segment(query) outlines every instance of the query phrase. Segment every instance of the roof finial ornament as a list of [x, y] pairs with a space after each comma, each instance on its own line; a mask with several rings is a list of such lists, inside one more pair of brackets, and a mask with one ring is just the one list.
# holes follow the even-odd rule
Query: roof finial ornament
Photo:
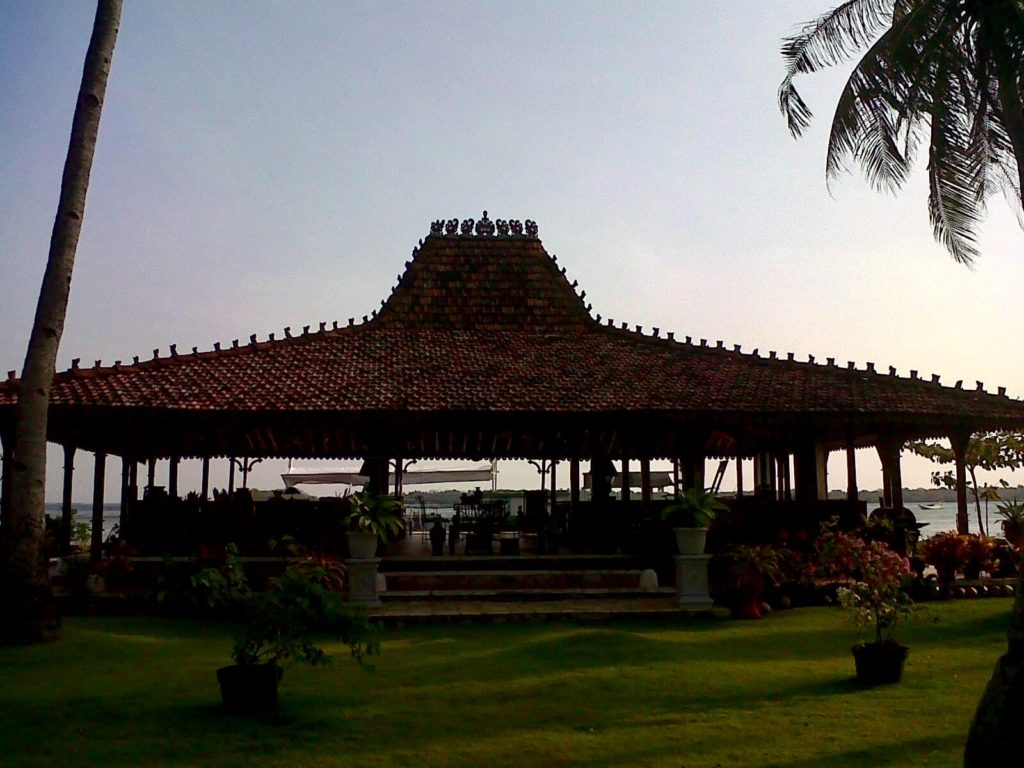
[[[434, 236], [447, 237], [471, 237], [490, 238], [495, 237], [534, 238], [538, 237], [538, 225], [532, 220], [526, 220], [525, 225], [517, 219], [506, 220], [504, 219], [490, 220], [488, 211], [484, 210], [480, 219], [467, 218], [461, 220], [457, 218], [433, 220], [430, 225], [430, 234]], [[413, 250], [413, 258], [417, 255], [423, 241], [419, 241], [421, 245]], [[557, 262], [557, 257], [552, 256], [552, 261]]]
[[495, 225], [488, 217], [488, 212], [484, 210], [481, 218], [476, 222], [475, 231], [478, 236], [492, 236], [495, 231]]

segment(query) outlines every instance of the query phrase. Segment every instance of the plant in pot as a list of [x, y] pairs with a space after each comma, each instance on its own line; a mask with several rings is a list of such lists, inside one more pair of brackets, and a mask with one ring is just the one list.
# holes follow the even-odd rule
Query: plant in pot
[[707, 528], [718, 513], [725, 511], [729, 508], [713, 494], [698, 488], [692, 488], [685, 491], [677, 500], [666, 507], [662, 512], [662, 519], [672, 527], [675, 534], [678, 553], [682, 555], [703, 554]]
[[319, 643], [319, 636], [327, 635], [347, 645], [353, 658], [362, 664], [366, 656], [379, 652], [377, 644], [370, 639], [370, 626], [365, 613], [352, 608], [343, 600], [344, 566], [335, 560], [309, 556], [286, 568], [283, 574], [271, 580], [268, 591], [249, 593], [241, 603], [241, 627], [232, 652], [233, 665], [217, 670], [224, 708], [233, 713], [268, 713], [277, 710], [277, 686], [287, 662], [301, 662], [317, 665], [330, 663], [330, 658]]
[[856, 645], [851, 648], [855, 661], [857, 682], [865, 686], [899, 682], [909, 649], [892, 638], [893, 629], [899, 617], [909, 614], [912, 603], [908, 591], [912, 574], [908, 560], [877, 541], [867, 543], [855, 536], [828, 530], [819, 541], [823, 568], [835, 575], [852, 572], [852, 577], [837, 591], [839, 602], [850, 614], [856, 625], [874, 628], [873, 640]]
[[762, 618], [761, 603], [765, 591], [769, 585], [777, 583], [781, 574], [780, 554], [772, 545], [749, 545], [743, 544], [736, 547], [724, 555], [727, 560], [727, 578], [731, 587], [735, 594], [734, 613], [738, 618], [757, 619]]
[[347, 527], [347, 536], [350, 556], [354, 559], [368, 559], [375, 557], [378, 539], [386, 543], [395, 538], [404, 530], [401, 501], [393, 497], [369, 493], [364, 491], [347, 497], [348, 511], [343, 521]]
[[1005, 502], [997, 505], [997, 515], [1000, 519], [1004, 538], [1015, 548], [1019, 550], [1024, 542], [1024, 502], [1015, 501]]
[[995, 567], [995, 541], [987, 536], [967, 535], [965, 545], [965, 554], [963, 564], [964, 579], [978, 580], [982, 571], [991, 572]]
[[967, 555], [966, 536], [962, 536], [953, 531], [946, 531], [927, 538], [920, 543], [919, 552], [924, 561], [936, 569], [938, 584], [941, 598], [949, 598], [956, 572], [962, 568]]

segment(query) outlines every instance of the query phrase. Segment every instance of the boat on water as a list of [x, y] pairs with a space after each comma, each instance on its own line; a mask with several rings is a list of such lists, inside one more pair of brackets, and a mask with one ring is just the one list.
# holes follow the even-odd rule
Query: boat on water
[[920, 503], [918, 505], [920, 509], [929, 510], [937, 510], [942, 509], [944, 505], [941, 503]]

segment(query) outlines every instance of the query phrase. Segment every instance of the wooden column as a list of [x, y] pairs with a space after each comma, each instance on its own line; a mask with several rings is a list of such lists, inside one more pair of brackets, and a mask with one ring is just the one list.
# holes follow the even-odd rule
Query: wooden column
[[554, 516], [557, 504], [557, 475], [556, 471], [557, 461], [553, 459], [550, 464], [551, 485], [550, 494], [550, 503], [551, 515]]
[[741, 498], [744, 494], [743, 462], [743, 458], [738, 454], [735, 458], [736, 462], [736, 497]]
[[695, 489], [703, 491], [705, 484], [704, 470], [705, 458], [702, 450], [688, 453], [682, 457], [683, 475], [683, 482], [684, 490]]
[[102, 556], [103, 532], [103, 513], [105, 470], [106, 455], [102, 453], [95, 453], [95, 459], [94, 480], [92, 506], [92, 524], [90, 554], [90, 559], [95, 562], [100, 560]]
[[621, 463], [622, 467], [620, 475], [621, 481], [621, 500], [625, 503], [630, 502], [631, 493], [630, 489], [631, 483], [631, 479], [629, 467], [629, 458], [624, 456]]
[[73, 513], [73, 482], [75, 447], [71, 445], [63, 445], [64, 458], [62, 490], [61, 519], [59, 532], [58, 551], [63, 555], [70, 554], [71, 542], [71, 533]]
[[893, 437], [886, 437], [876, 447], [882, 465], [883, 483], [883, 504], [888, 507], [903, 507], [902, 480], [900, 462], [903, 440]]
[[955, 459], [956, 490], [957, 504], [957, 532], [962, 535], [969, 533], [969, 520], [967, 502], [967, 491], [966, 454], [971, 434], [967, 432], [957, 432], [949, 436], [951, 446]]
[[209, 496], [209, 479], [210, 461], [209, 457], [203, 457], [202, 462], [201, 497], [204, 502]]
[[138, 501], [139, 496], [138, 487], [138, 461], [132, 459], [129, 465], [129, 471], [130, 475], [129, 480], [129, 493], [130, 501], [133, 502]]
[[903, 486], [901, 470], [901, 464], [902, 444], [894, 446], [892, 453], [891, 468], [890, 473], [891, 485], [892, 507], [901, 508], [904, 506], [903, 497]]
[[859, 490], [858, 485], [855, 446], [852, 436], [847, 437], [846, 452], [847, 482], [847, 499], [850, 501], [857, 501], [859, 497]]
[[580, 503], [580, 463], [578, 459], [574, 458], [570, 460], [570, 504], [573, 512]]
[[642, 509], [646, 509], [650, 503], [652, 499], [650, 459], [644, 458], [640, 460], [641, 476], [641, 495]]
[[147, 473], [147, 489], [152, 489], [155, 484], [156, 457], [152, 457], [148, 460]]
[[360, 469], [360, 474], [368, 478], [364, 488], [367, 492], [376, 495], [387, 495], [389, 488], [389, 460], [385, 458], [370, 457], [365, 459]]
[[882, 443], [876, 444], [876, 451], [880, 459], [882, 475], [882, 489], [883, 493], [882, 502], [882, 506], [887, 507], [892, 507], [892, 498], [891, 487], [892, 481], [890, 469], [891, 465], [890, 462], [888, 446]]
[[797, 448], [793, 455], [794, 471], [795, 476], [794, 482], [796, 498], [802, 500], [819, 500], [827, 498], [827, 453], [824, 448], [811, 441]]
[[776, 455], [776, 472], [778, 495], [779, 501], [791, 501], [793, 496], [792, 491], [792, 485], [790, 471], [790, 459], [788, 453]]
[[776, 493], [777, 486], [776, 479], [776, 464], [770, 452], [761, 452], [757, 454], [755, 461], [756, 495], [767, 498], [777, 498]]
[[400, 458], [395, 460], [395, 471], [394, 494], [395, 498], [401, 498], [403, 494], [404, 466], [404, 460]]
[[126, 457], [122, 456], [121, 461], [122, 466], [120, 496], [119, 521], [119, 529], [123, 536], [126, 529], [128, 514], [129, 502], [131, 494], [131, 466], [134, 462]]
[[235, 457], [233, 456], [229, 458], [228, 494], [233, 496], [235, 483]]
[[180, 459], [177, 455], [169, 458], [168, 477], [168, 495], [172, 498], [178, 498], [178, 474]]

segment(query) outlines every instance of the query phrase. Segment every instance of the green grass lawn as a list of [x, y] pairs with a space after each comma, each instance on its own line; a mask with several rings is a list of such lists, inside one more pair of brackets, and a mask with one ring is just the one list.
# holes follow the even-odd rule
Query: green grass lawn
[[838, 608], [803, 609], [773, 614], [761, 622], [703, 621], [672, 623], [445, 625], [386, 630], [373, 674], [359, 668], [336, 646], [335, 663], [327, 668], [292, 667], [286, 671], [280, 693], [287, 724], [222, 716], [214, 671], [229, 660], [230, 628], [190, 621], [143, 618], [78, 618], [67, 620], [61, 640], [45, 646], [0, 649], [0, 763], [4, 766], [402, 766], [775, 766], [793, 768], [828, 766], [957, 766], [973, 708], [1004, 645], [1010, 600], [990, 599], [922, 606], [899, 635], [911, 648], [902, 684], [867, 690], [853, 687], [850, 646], [858, 637]]

